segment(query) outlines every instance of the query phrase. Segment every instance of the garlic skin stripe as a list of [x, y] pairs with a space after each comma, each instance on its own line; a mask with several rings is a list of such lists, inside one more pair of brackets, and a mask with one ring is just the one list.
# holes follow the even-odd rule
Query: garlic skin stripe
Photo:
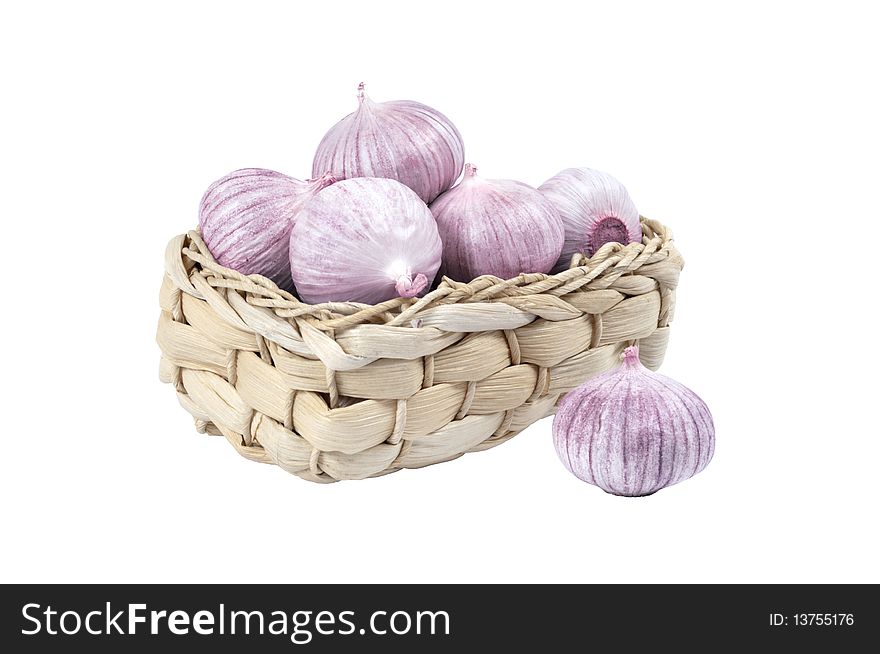
[[639, 362], [637, 345], [625, 349], [623, 362], [618, 368], [593, 378], [564, 397], [553, 422], [553, 440], [558, 454], [565, 467], [577, 477], [612, 494], [626, 496], [644, 496], [685, 480], [702, 471], [713, 458], [715, 443], [715, 432], [712, 416], [707, 406], [695, 393], [671, 378], [649, 371]]
[[343, 118], [327, 132], [318, 146], [313, 163], [313, 176], [329, 171], [341, 179], [364, 177], [377, 177], [394, 179], [413, 189], [425, 203], [429, 203], [452, 186], [461, 174], [464, 163], [464, 146], [462, 138], [454, 124], [442, 113], [424, 104], [407, 100], [376, 103], [366, 96], [362, 82], [358, 88], [358, 107], [356, 111]]

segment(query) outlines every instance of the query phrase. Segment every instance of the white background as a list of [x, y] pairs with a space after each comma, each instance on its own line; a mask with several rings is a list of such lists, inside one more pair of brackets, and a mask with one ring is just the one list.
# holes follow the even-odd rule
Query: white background
[[[878, 582], [877, 298], [878, 134], [877, 34], [867, 3], [743, 2], [721, 10], [714, 3], [376, 2], [144, 3], [140, 10], [121, 3], [6, 3], [0, 14], [3, 299], [2, 306], [3, 449], [0, 458], [0, 581], [205, 582], [514, 582]], [[195, 225], [198, 200], [208, 183], [235, 168], [259, 165], [307, 178], [314, 149], [326, 129], [355, 107], [355, 87], [363, 79], [374, 100], [415, 99], [439, 108], [456, 122], [481, 173], [539, 184], [565, 166], [589, 166], [609, 171], [626, 184], [642, 213], [672, 225], [686, 260], [664, 372], [697, 390], [714, 412], [718, 445], [714, 461], [697, 477], [646, 499], [615, 498], [570, 476], [556, 459], [547, 419], [500, 448], [433, 467], [362, 482], [316, 485], [240, 458], [222, 439], [197, 435], [170, 388], [157, 382], [159, 351], [154, 342], [165, 243]]]

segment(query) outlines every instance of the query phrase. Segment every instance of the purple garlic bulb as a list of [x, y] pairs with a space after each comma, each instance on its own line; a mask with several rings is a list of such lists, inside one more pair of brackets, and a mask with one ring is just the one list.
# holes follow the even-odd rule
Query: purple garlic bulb
[[430, 286], [441, 263], [442, 244], [435, 221], [429, 209], [411, 189], [394, 180], [383, 178], [356, 178], [341, 181], [322, 192], [302, 210], [290, 235], [290, 268], [298, 293], [305, 302], [315, 304], [335, 301], [374, 304], [397, 297], [411, 298], [424, 294]]
[[625, 244], [641, 241], [642, 233], [638, 211], [623, 184], [609, 174], [587, 168], [570, 168], [560, 172], [540, 186], [539, 190], [557, 210], [565, 227], [565, 240], [559, 260], [552, 271], [557, 272], [568, 269], [574, 254], [583, 253], [590, 258], [604, 243], [613, 242]]
[[258, 274], [271, 279], [282, 289], [293, 291], [289, 262], [289, 235], [296, 217], [305, 204], [320, 191], [336, 180], [329, 174], [313, 180], [301, 181], [272, 170], [249, 168], [237, 170], [214, 182], [205, 193], [199, 206], [199, 227], [206, 245], [217, 262], [244, 274]]
[[639, 362], [637, 345], [626, 348], [622, 366], [593, 378], [567, 394], [560, 404], [553, 422], [553, 439], [558, 454], [566, 468], [581, 480], [599, 487], [611, 494], [627, 496], [644, 496], [687, 479], [704, 469], [713, 456], [715, 437], [712, 416], [705, 403], [689, 389], [668, 377], [649, 371]]
[[559, 257], [564, 237], [564, 228], [556, 209], [535, 189], [521, 182], [510, 180], [489, 180], [477, 176], [477, 167], [467, 163], [462, 181], [435, 200], [429, 207], [437, 222], [443, 245], [442, 273], [457, 281], [468, 282], [480, 275], [493, 275], [503, 279], [509, 279], [523, 273], [547, 273]]
[[429, 203], [452, 186], [461, 173], [464, 163], [464, 147], [461, 135], [451, 121], [439, 111], [418, 102], [408, 101], [373, 102], [364, 92], [364, 86], [362, 82], [358, 88], [359, 108], [341, 120], [328, 131], [318, 146], [313, 163], [313, 176], [329, 171], [341, 179], [372, 177], [395, 179], [412, 189], [425, 203]]

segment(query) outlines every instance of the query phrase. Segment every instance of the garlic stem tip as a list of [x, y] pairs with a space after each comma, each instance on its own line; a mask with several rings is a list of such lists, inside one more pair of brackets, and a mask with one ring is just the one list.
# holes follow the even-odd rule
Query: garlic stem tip
[[358, 89], [357, 96], [360, 101], [363, 101], [365, 97], [365, 86], [364, 82], [360, 82], [358, 86]]
[[423, 273], [418, 273], [414, 278], [410, 275], [401, 275], [397, 280], [395, 287], [396, 291], [401, 297], [410, 298], [415, 297], [427, 287], [428, 283], [427, 277]]
[[639, 349], [638, 345], [631, 345], [624, 349], [623, 355], [624, 361], [628, 363], [639, 362]]
[[322, 189], [335, 183], [341, 179], [330, 171], [327, 171], [322, 174], [308, 179], [307, 178], [306, 183], [314, 185], [318, 187], [318, 189]]
[[475, 177], [477, 173], [477, 166], [470, 163], [465, 163], [464, 174], [465, 177]]

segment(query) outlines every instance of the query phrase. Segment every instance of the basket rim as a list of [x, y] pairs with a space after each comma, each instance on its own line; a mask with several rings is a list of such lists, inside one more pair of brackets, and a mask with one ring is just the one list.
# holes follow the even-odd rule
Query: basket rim
[[[466, 283], [456, 281], [444, 276], [438, 286], [423, 297], [407, 298], [397, 297], [375, 305], [352, 302], [331, 302], [311, 305], [280, 288], [272, 280], [257, 274], [246, 275], [217, 263], [206, 246], [197, 229], [171, 238], [166, 249], [165, 265], [166, 273], [180, 290], [203, 300], [205, 295], [197, 288], [206, 282], [210, 287], [242, 292], [249, 304], [270, 309], [281, 318], [305, 318], [321, 330], [341, 329], [364, 323], [380, 323], [390, 327], [418, 327], [418, 316], [425, 310], [441, 305], [460, 304], [465, 308], [468, 304], [521, 301], [536, 295], [562, 296], [576, 291], [602, 290], [622, 276], [632, 274], [644, 266], [666, 262], [672, 263], [679, 272], [685, 262], [675, 247], [671, 229], [658, 221], [641, 217], [642, 241], [625, 245], [612, 242], [606, 243], [591, 257], [580, 254], [573, 255], [569, 269], [554, 274], [524, 273], [507, 280], [485, 274]], [[193, 284], [194, 276], [202, 278]]]

